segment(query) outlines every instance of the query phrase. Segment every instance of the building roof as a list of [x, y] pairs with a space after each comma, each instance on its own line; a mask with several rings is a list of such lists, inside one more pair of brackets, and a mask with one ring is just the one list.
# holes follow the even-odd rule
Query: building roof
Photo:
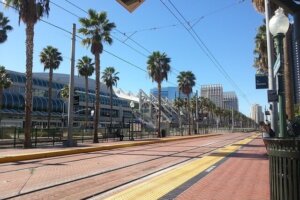
[[139, 102], [139, 97], [131, 92], [130, 91], [128, 92], [124, 92], [122, 89], [118, 88], [114, 88], [114, 91], [115, 95], [119, 97], [120, 98], [121, 98], [134, 101], [137, 102]]

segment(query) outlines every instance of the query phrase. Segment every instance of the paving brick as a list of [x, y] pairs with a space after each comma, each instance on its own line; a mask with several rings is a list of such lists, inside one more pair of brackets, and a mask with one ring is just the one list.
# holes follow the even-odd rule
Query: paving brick
[[264, 145], [262, 140], [259, 138], [254, 140], [249, 144], [244, 146], [241, 150], [231, 155], [231, 157], [205, 177], [181, 194], [175, 199], [179, 200], [194, 200], [198, 199], [205, 200], [269, 200], [269, 178], [268, 159]]

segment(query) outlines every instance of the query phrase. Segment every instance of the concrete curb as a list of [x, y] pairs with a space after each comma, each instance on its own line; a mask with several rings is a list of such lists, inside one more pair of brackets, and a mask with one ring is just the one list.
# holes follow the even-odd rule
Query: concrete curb
[[67, 149], [54, 151], [35, 153], [16, 155], [9, 155], [1, 157], [0, 158], [0, 164], [2, 163], [15, 162], [20, 161], [37, 159], [62, 156], [75, 154], [93, 152], [98, 151], [109, 150], [113, 149], [130, 147], [134, 146], [138, 146], [157, 143], [163, 143], [181, 140], [191, 139], [195, 138], [216, 136], [222, 134], [209, 134], [205, 135], [201, 135], [189, 136], [174, 138], [164, 138], [155, 140], [147, 141], [134, 141], [126, 143], [109, 145], [105, 146], [93, 147], [80, 147], [73, 149]]

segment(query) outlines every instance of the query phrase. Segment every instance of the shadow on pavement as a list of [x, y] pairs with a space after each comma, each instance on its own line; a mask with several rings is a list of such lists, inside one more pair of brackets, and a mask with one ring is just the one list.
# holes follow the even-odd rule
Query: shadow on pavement
[[251, 159], [255, 159], [268, 160], [268, 158], [267, 154], [248, 153], [244, 153], [240, 152], [232, 153], [228, 155], [228, 153], [216, 152], [218, 153], [213, 153], [208, 156], [212, 156], [227, 157], [244, 158]]
[[265, 145], [261, 145], [249, 144], [233, 144], [230, 146], [237, 146], [250, 147], [265, 147]]

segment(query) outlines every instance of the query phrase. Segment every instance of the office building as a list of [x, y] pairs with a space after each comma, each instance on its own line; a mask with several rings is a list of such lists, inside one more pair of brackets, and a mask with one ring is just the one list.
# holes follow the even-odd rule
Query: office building
[[224, 108], [223, 103], [223, 86], [219, 84], [215, 84], [211, 85], [201, 85], [201, 96], [210, 99], [217, 107]]
[[236, 93], [234, 92], [223, 92], [223, 101], [224, 109], [231, 110], [239, 111], [238, 103], [238, 99]]
[[258, 122], [264, 121], [264, 115], [262, 110], [262, 106], [258, 105], [259, 104], [255, 104], [251, 106], [251, 119], [252, 119], [258, 124], [260, 123]]

